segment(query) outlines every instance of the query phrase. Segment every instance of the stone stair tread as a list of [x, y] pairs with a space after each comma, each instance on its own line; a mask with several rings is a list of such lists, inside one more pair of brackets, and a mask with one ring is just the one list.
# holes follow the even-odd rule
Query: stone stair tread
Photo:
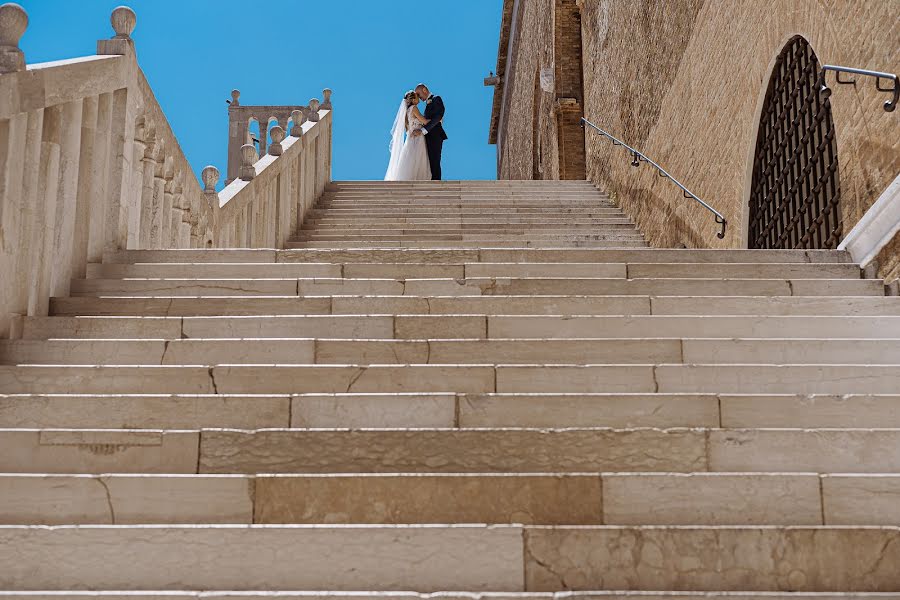
[[512, 427], [558, 428], [592, 426], [614, 427], [839, 428], [900, 428], [900, 395], [882, 395], [658, 393], [486, 393], [480, 394], [383, 392], [379, 393], [281, 394], [137, 394], [29, 393], [0, 395], [0, 421], [9, 427], [46, 428], [198, 429], [204, 427], [255, 429], [278, 427], [352, 428], [441, 427], [445, 428]]
[[376, 524], [511, 523], [553, 525], [891, 525], [900, 517], [900, 474], [718, 473], [328, 473], [296, 475], [144, 475], [0, 474], [0, 523], [8, 525], [251, 523], [260, 524]]
[[730, 473], [869, 473], [900, 474], [900, 429], [759, 429], [607, 427], [530, 428], [526, 427], [457, 428], [422, 428], [333, 429], [282, 428], [249, 430], [205, 428], [197, 430], [0, 429], [0, 472], [7, 473], [285, 474], [292, 473], [478, 473], [707, 472]]
[[[0, 554], [7, 565], [4, 584], [8, 590], [94, 588], [122, 590], [296, 590], [343, 589], [436, 591], [456, 588], [477, 591], [550, 591], [562, 589], [660, 590], [665, 589], [792, 591], [826, 591], [830, 590], [889, 591], [900, 588], [899, 527], [651, 526], [570, 526], [398, 525], [384, 526], [260, 525], [151, 526], [0, 526]], [[615, 548], [629, 541], [658, 549], [652, 556], [615, 552]], [[771, 571], [772, 552], [779, 553], [779, 572]], [[712, 565], [702, 559], [710, 553], [720, 558]], [[557, 572], [562, 567], [570, 574], [564, 584]], [[52, 573], [37, 568], [47, 563], [56, 565]], [[666, 569], [652, 568], [660, 559], [670, 566]], [[72, 554], [72, 546], [91, 550]], [[854, 547], [851, 561], [843, 549]]]
[[96, 364], [115, 365], [240, 364], [438, 364], [442, 365], [487, 364], [629, 364], [633, 363], [698, 364], [833, 364], [900, 365], [900, 338], [872, 339], [841, 339], [838, 345], [828, 338], [799, 338], [790, 340], [778, 338], [582, 338], [572, 339], [521, 337], [498, 339], [453, 339], [279, 338], [93, 339], [77, 338], [69, 339], [0, 341], [0, 364]]

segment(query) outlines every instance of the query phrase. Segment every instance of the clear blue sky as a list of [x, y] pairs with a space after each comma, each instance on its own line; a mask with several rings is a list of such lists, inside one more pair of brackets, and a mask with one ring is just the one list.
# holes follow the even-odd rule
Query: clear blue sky
[[139, 61], [189, 161], [198, 173], [207, 164], [215, 164], [225, 174], [227, 137], [227, 104], [231, 89], [239, 88], [243, 104], [305, 104], [325, 87], [334, 89], [334, 179], [382, 179], [388, 162], [389, 132], [403, 93], [422, 80], [443, 97], [448, 110], [444, 125], [450, 138], [444, 147], [444, 179], [495, 179], [496, 151], [487, 141], [493, 88], [485, 88], [482, 81], [495, 66], [501, 8], [501, 0], [439, 0], [406, 3], [396, 0], [117, 0], [16, 0], [28, 11], [30, 22], [21, 43], [28, 64], [95, 54], [97, 39], [112, 37], [109, 15], [114, 7], [123, 3], [135, 10], [138, 20], [134, 36]]

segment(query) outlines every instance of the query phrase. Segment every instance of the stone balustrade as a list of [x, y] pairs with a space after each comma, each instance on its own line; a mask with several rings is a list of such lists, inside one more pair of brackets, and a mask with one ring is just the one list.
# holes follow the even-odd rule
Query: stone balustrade
[[255, 148], [243, 157], [242, 176], [217, 194], [218, 169], [206, 167], [199, 183], [138, 63], [131, 34], [138, 20], [131, 8], [117, 7], [112, 14], [113, 38], [97, 42], [97, 55], [29, 65], [18, 43], [29, 21], [21, 6], [11, 3], [0, 5], [0, 259], [0, 338], [8, 335], [15, 316], [47, 314], [51, 297], [68, 296], [71, 279], [85, 277], [88, 262], [101, 262], [104, 253], [125, 249], [154, 249], [224, 247], [279, 247], [294, 232], [331, 177], [331, 111], [323, 109], [295, 121], [288, 138], [282, 127], [274, 151], [259, 158]]

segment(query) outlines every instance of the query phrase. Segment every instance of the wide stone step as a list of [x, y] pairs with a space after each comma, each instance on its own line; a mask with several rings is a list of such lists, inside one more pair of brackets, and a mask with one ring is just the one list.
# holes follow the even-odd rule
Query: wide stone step
[[0, 475], [0, 525], [138, 524], [410, 524], [481, 523], [541, 525], [891, 525], [900, 520], [900, 475], [730, 473], [438, 474], [267, 475]]
[[522, 248], [512, 249], [483, 248], [479, 249], [358, 249], [275, 250], [219, 249], [144, 250], [129, 250], [105, 253], [103, 263], [155, 263], [166, 262], [189, 263], [207, 262], [222, 263], [247, 262], [257, 263], [288, 262], [341, 263], [358, 262], [370, 263], [385, 262], [442, 263], [488, 262], [497, 263], [535, 262], [620, 263], [811, 263], [852, 263], [849, 253], [830, 250], [724, 250], [694, 249], [635, 249], [625, 250], [565, 248], [549, 249]]
[[21, 338], [35, 340], [55, 338], [91, 339], [266, 338], [453, 339], [564, 338], [678, 338], [691, 337], [714, 338], [805, 338], [811, 336], [826, 338], [900, 338], [900, 316], [869, 317], [865, 316], [772, 316], [763, 318], [751, 316], [560, 316], [436, 315], [280, 315], [201, 317], [114, 317], [92, 316], [64, 317], [27, 317], [22, 321]]
[[809, 394], [892, 394], [897, 392], [897, 365], [824, 365], [689, 364], [515, 365], [268, 365], [167, 366], [39, 365], [0, 366], [0, 388], [6, 393], [94, 393], [127, 394], [136, 390], [154, 394], [182, 393], [257, 394], [333, 393], [363, 392], [552, 393], [639, 392]]
[[204, 279], [198, 278], [96, 279], [72, 280], [71, 296], [113, 295], [150, 297], [168, 295], [195, 296], [256, 296], [395, 295], [432, 296], [535, 295], [590, 295], [751, 296], [884, 296], [884, 289], [881, 280], [843, 279], [799, 279], [651, 278], [626, 279], [602, 277], [483, 277], [418, 279], [358, 278], [293, 278], [275, 279], [251, 278]]
[[[411, 590], [426, 592], [451, 589], [511, 591], [690, 589], [694, 590], [889, 591], [900, 589], [900, 527], [785, 527], [495, 526], [473, 525], [277, 526], [209, 525], [205, 526], [77, 526], [43, 527], [9, 526], [0, 528], [0, 556], [6, 566], [0, 582], [7, 590], [66, 590], [70, 589], [153, 590], [201, 589], [206, 590]], [[620, 551], [624, 548], [654, 548], [653, 552]]]
[[494, 428], [515, 427], [558, 428], [591, 426], [627, 428], [636, 427], [817, 428], [900, 428], [899, 396], [895, 395], [791, 395], [684, 393], [573, 393], [567, 394], [491, 393], [477, 394], [391, 392], [363, 394], [350, 393], [277, 395], [235, 394], [154, 395], [150, 394], [34, 394], [0, 395], [0, 422], [10, 427], [34, 428], [141, 429], [196, 429], [206, 427], [250, 429], [290, 427], [335, 428], [391, 428], [414, 427], [451, 428]]
[[510, 206], [489, 208], [481, 207], [449, 208], [436, 209], [426, 206], [413, 206], [395, 206], [379, 210], [356, 207], [334, 207], [326, 208], [314, 207], [307, 212], [305, 218], [333, 218], [340, 219], [369, 217], [375, 219], [404, 218], [425, 218], [438, 220], [451, 219], [515, 219], [519, 218], [528, 219], [548, 218], [560, 220], [594, 218], [605, 218], [609, 216], [625, 217], [625, 213], [619, 208], [612, 206], [599, 206], [577, 207], [566, 206], [548, 207], [514, 207]]
[[446, 240], [425, 241], [421, 240], [345, 241], [290, 241], [285, 244], [286, 249], [415, 249], [427, 250], [464, 249], [476, 250], [483, 247], [500, 248], [512, 248], [557, 249], [564, 248], [619, 249], [636, 249], [649, 247], [646, 242], [634, 240], [558, 240], [541, 240], [531, 239], [501, 240], [493, 239], [486, 240], [472, 240], [468, 241]]
[[460, 235], [490, 233], [517, 234], [566, 235], [587, 232], [637, 232], [635, 226], [626, 220], [608, 219], [591, 223], [571, 224], [537, 223], [508, 223], [504, 222], [486, 223], [441, 223], [437, 224], [397, 223], [351, 223], [343, 222], [322, 224], [318, 223], [307, 223], [302, 227], [303, 235], [323, 234], [357, 236], [390, 235]]
[[428, 241], [438, 242], [469, 241], [483, 241], [490, 243], [512, 241], [547, 242], [556, 241], [560, 242], [575, 241], [643, 241], [642, 237], [633, 226], [629, 225], [622, 229], [605, 228], [597, 230], [592, 228], [582, 232], [565, 229], [542, 231], [521, 230], [517, 232], [500, 229], [494, 231], [488, 230], [480, 231], [452, 231], [443, 233], [413, 230], [409, 231], [402, 230], [367, 233], [324, 231], [305, 231], [293, 240], [298, 241], [373, 242], [389, 241], [393, 242]]
[[176, 429], [208, 427], [258, 428], [291, 426], [298, 427], [504, 427], [639, 426], [666, 427], [690, 426], [763, 427], [900, 427], [895, 396], [759, 395], [672, 394], [461, 394], [444, 393], [414, 394], [383, 393], [379, 394], [272, 395], [70, 395], [0, 395], [0, 415], [6, 424], [35, 428], [155, 428]]
[[765, 316], [897, 316], [898, 298], [883, 296], [734, 296], [652, 296], [641, 295], [595, 296], [588, 295], [494, 296], [341, 296], [299, 297], [295, 295], [270, 297], [256, 296], [193, 296], [161, 295], [157, 297], [133, 297], [112, 295], [103, 297], [71, 297], [51, 299], [51, 314], [65, 316], [86, 315], [131, 316], [226, 316], [399, 314], [404, 315], [604, 315]]
[[[798, 600], [900, 600], [900, 593], [864, 592], [695, 592], [686, 591], [668, 592], [618, 591], [594, 590], [586, 592], [516, 592], [512, 593], [494, 592], [446, 592], [424, 593], [402, 591], [376, 592], [302, 591], [280, 592], [276, 595], [279, 600], [566, 600], [582, 598], [586, 600]], [[179, 590], [170, 592], [134, 592], [112, 591], [89, 592], [67, 591], [17, 592], [0, 592], [2, 600], [65, 600], [89, 597], [104, 600], [190, 600], [195, 599], [232, 600], [236, 597], [255, 600], [266, 600], [272, 597], [272, 591], [212, 591], [196, 592]]]
[[532, 473], [647, 472], [900, 473], [900, 429], [707, 429], [595, 428], [539, 429], [517, 428], [451, 429], [404, 429], [118, 430], [0, 429], [0, 473], [197, 473], [225, 474], [282, 473]]
[[443, 365], [484, 364], [556, 364], [577, 365], [666, 363], [671, 364], [749, 364], [770, 365], [789, 364], [900, 365], [900, 339], [735, 339], [651, 338], [554, 339], [538, 338], [474, 340], [445, 339], [433, 340], [286, 338], [253, 338], [177, 339], [68, 339], [0, 341], [0, 364], [85, 365], [309, 364], [336, 365], [439, 364]]
[[618, 209], [604, 209], [596, 215], [544, 214], [512, 214], [488, 213], [481, 215], [459, 215], [436, 213], [432, 216], [403, 215], [393, 211], [380, 214], [360, 210], [357, 215], [347, 214], [340, 212], [308, 212], [304, 219], [304, 225], [327, 226], [346, 224], [351, 225], [390, 225], [398, 223], [406, 223], [420, 225], [484, 225], [488, 226], [499, 223], [514, 225], [546, 224], [551, 225], [577, 225], [600, 224], [607, 222], [628, 221], [627, 217]]

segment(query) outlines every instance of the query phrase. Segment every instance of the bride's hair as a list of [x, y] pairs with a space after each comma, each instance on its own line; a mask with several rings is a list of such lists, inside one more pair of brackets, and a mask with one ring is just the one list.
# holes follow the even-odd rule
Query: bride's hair
[[405, 101], [406, 99], [407, 106], [411, 106], [413, 104], [418, 104], [418, 97], [415, 91], [409, 90], [404, 96]]

